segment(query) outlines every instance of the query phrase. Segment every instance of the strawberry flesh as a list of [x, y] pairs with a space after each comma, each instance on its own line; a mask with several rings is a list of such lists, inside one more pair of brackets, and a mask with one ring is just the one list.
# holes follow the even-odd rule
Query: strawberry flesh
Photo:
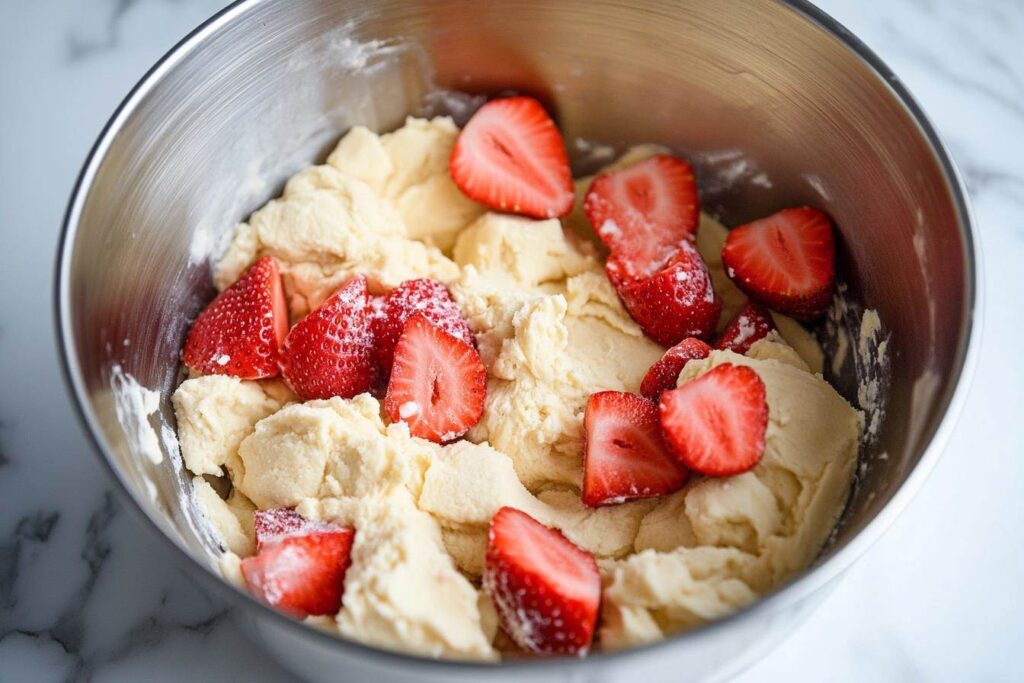
[[271, 257], [262, 257], [235, 282], [217, 296], [195, 320], [186, 339], [182, 355], [183, 361], [190, 368], [204, 374], [222, 374], [250, 380], [274, 377], [278, 375], [279, 350], [288, 330], [288, 315], [280, 277], [276, 263]]
[[606, 271], [626, 309], [647, 335], [664, 346], [673, 346], [689, 336], [705, 340], [713, 333], [721, 310], [721, 302], [714, 293], [711, 278], [706, 265], [695, 248], [687, 242], [683, 242], [674, 256], [659, 270], [649, 277], [632, 281], [624, 273], [624, 267], [615, 254], [607, 261]]
[[384, 324], [384, 319], [386, 316], [386, 310], [387, 296], [368, 294], [367, 299], [367, 303], [371, 324], [371, 328], [375, 331]]
[[528, 651], [540, 655], [568, 654], [582, 656], [589, 650], [597, 619], [601, 588], [597, 564], [592, 556], [572, 543], [559, 532], [543, 525], [524, 512], [510, 507], [502, 507], [491, 519], [482, 585], [494, 602], [502, 628], [516, 644]]
[[605, 391], [593, 394], [588, 399], [584, 422], [585, 440], [583, 460], [584, 472], [583, 476], [582, 501], [589, 506], [601, 506], [668, 494], [681, 488], [685, 482], [687, 474], [666, 447], [662, 439], [658, 405], [646, 398], [626, 392]]
[[475, 343], [475, 338], [447, 288], [441, 282], [430, 279], [407, 280], [391, 291], [382, 301], [379, 314], [373, 318], [376, 363], [383, 379], [389, 377], [398, 340], [407, 321], [414, 314], [420, 314], [437, 327], [471, 345]]
[[562, 136], [540, 103], [532, 97], [518, 96], [492, 100], [481, 107], [467, 123], [458, 136], [449, 161], [449, 173], [459, 189], [470, 198], [500, 211], [515, 213], [540, 219], [565, 216], [571, 210], [574, 199], [572, 179]]
[[406, 421], [412, 435], [440, 443], [447, 443], [461, 436], [479, 421], [483, 414], [487, 374], [478, 352], [472, 345], [434, 325], [421, 313], [409, 318], [395, 348], [394, 361], [384, 403], [385, 409], [392, 422]]
[[663, 391], [675, 388], [680, 373], [685, 365], [689, 360], [706, 358], [713, 349], [704, 342], [695, 338], [687, 338], [672, 347], [657, 361], [649, 369], [642, 380], [640, 388], [641, 394], [656, 401]]
[[739, 474], [753, 468], [760, 460], [764, 450], [768, 411], [764, 384], [755, 371], [745, 366], [722, 364], [701, 376], [677, 388], [663, 393], [659, 405], [663, 435], [668, 446], [687, 468], [708, 476], [727, 476]]
[[749, 300], [730, 321], [714, 343], [714, 349], [727, 349], [740, 354], [745, 354], [755, 342], [765, 337], [776, 328], [769, 312], [755, 302]]
[[801, 320], [811, 320], [823, 314], [831, 301], [835, 280], [835, 249], [831, 220], [824, 212], [808, 207], [787, 209], [731, 230], [722, 251], [722, 259], [729, 277], [749, 296], [771, 309]]
[[282, 372], [291, 389], [304, 400], [324, 399], [336, 396], [349, 398], [369, 390], [374, 381], [376, 372], [373, 360], [373, 338], [365, 277], [359, 275], [343, 286], [292, 328], [284, 342], [281, 363]]
[[314, 615], [334, 615], [340, 610], [344, 589], [344, 576], [350, 564], [350, 554], [355, 532], [352, 528], [342, 527], [309, 532], [301, 535], [288, 535], [264, 545], [255, 556], [241, 560], [241, 571], [249, 591], [264, 602], [299, 618]]
[[584, 199], [584, 210], [597, 235], [617, 258], [623, 279], [632, 280], [650, 276], [671, 258], [681, 242], [694, 240], [699, 222], [699, 198], [693, 171], [687, 161], [662, 153], [628, 166], [600, 174], [593, 181]]

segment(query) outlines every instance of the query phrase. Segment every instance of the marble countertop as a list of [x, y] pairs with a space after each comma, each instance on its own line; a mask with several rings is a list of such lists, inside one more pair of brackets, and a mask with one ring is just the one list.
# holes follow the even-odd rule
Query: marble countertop
[[[226, 606], [200, 590], [168, 561], [165, 548], [120, 507], [74, 419], [58, 369], [50, 316], [51, 273], [60, 221], [74, 177], [102, 124], [131, 86], [160, 55], [222, 4], [222, 0], [52, 0], [4, 4], [0, 12], [0, 236], [0, 312], [0, 628], [0, 680], [70, 680], [125, 681], [220, 680], [280, 681], [293, 679], [239, 633]], [[1022, 0], [822, 0], [822, 5], [884, 58], [920, 101], [950, 147], [966, 179], [978, 218], [987, 294], [983, 351], [969, 402], [947, 452], [921, 493], [885, 536], [850, 571], [820, 609], [777, 650], [742, 676], [740, 680], [1024, 680], [1024, 529], [1024, 420], [1021, 411], [1024, 366], [1017, 354], [1024, 327], [1020, 274], [1024, 253], [1024, 8]]]

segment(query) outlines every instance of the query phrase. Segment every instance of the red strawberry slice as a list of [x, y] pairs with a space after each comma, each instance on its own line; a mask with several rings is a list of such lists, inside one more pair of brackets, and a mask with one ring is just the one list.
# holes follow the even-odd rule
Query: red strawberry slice
[[461, 191], [472, 199], [496, 209], [542, 219], [565, 216], [571, 210], [574, 199], [571, 173], [561, 134], [540, 103], [531, 97], [517, 96], [493, 100], [483, 105], [468, 122], [458, 136], [449, 163], [450, 176]]
[[475, 338], [447, 288], [440, 282], [430, 279], [417, 279], [406, 281], [391, 291], [383, 301], [380, 314], [374, 321], [375, 351], [376, 362], [383, 378], [389, 377], [396, 345], [407, 320], [414, 314], [421, 314], [432, 324], [468, 344], [474, 345]]
[[517, 645], [533, 653], [543, 655], [561, 654], [584, 655], [589, 649], [596, 623], [601, 591], [600, 578], [595, 560], [589, 553], [577, 547], [560, 533], [541, 524], [526, 513], [510, 507], [502, 507], [491, 519], [482, 585], [495, 603], [501, 626]]
[[596, 233], [621, 264], [623, 277], [631, 280], [649, 276], [668, 260], [681, 242], [694, 240], [699, 221], [699, 196], [692, 168], [686, 161], [670, 155], [661, 154], [622, 168], [599, 174], [592, 183], [584, 199], [584, 210]]
[[375, 378], [375, 367], [373, 363], [373, 341], [365, 277], [359, 276], [348, 282], [292, 328], [284, 342], [281, 363], [282, 372], [289, 385], [303, 400], [324, 399], [336, 396], [349, 398], [369, 390]]
[[589, 397], [585, 412], [582, 502], [589, 506], [598, 506], [663, 495], [679, 490], [685, 482], [687, 474], [666, 447], [662, 438], [658, 405], [642, 396], [624, 392], [606, 391], [593, 394]]
[[254, 532], [256, 540], [257, 551], [270, 544], [289, 536], [304, 535], [318, 531], [323, 531], [342, 528], [339, 526], [305, 518], [291, 508], [275, 508], [277, 509], [257, 510], [254, 514]]
[[249, 380], [273, 377], [279, 374], [278, 364], [280, 347], [288, 331], [288, 314], [276, 261], [269, 257], [262, 257], [234, 283], [218, 295], [195, 320], [186, 339], [182, 358], [187, 366], [204, 374], [223, 374]]
[[368, 294], [367, 301], [367, 306], [374, 346], [373, 356], [375, 367], [375, 378], [370, 390], [373, 395], [379, 399], [384, 396], [390, 371], [390, 361], [393, 356], [393, 346], [391, 356], [387, 357], [388, 363], [386, 371], [380, 366], [384, 356], [379, 350], [379, 335], [385, 325], [387, 295], [380, 295]]
[[483, 413], [487, 374], [478, 352], [473, 346], [435, 326], [421, 314], [416, 314], [408, 320], [396, 346], [392, 371], [384, 403], [385, 409], [392, 422], [406, 421], [412, 435], [440, 443], [449, 442], [461, 436], [479, 421]]
[[824, 212], [808, 207], [787, 209], [731, 230], [722, 251], [722, 258], [728, 275], [744, 292], [769, 308], [801, 320], [811, 320], [823, 314], [831, 301], [835, 278], [835, 250], [831, 220]]
[[656, 401], [663, 391], [675, 388], [681, 371], [689, 360], [706, 358], [712, 350], [705, 342], [694, 338], [687, 338], [669, 349], [660, 359], [651, 366], [641, 383], [640, 390], [643, 395]]
[[249, 591], [263, 601], [299, 618], [314, 615], [334, 615], [340, 610], [344, 588], [344, 576], [350, 564], [350, 553], [355, 533], [352, 528], [342, 527], [293, 536], [288, 536], [264, 546], [257, 555], [241, 560], [241, 570]]
[[696, 379], [662, 394], [660, 401], [661, 425], [666, 443], [685, 466], [706, 476], [725, 476], [739, 474], [752, 468], [760, 461], [764, 450], [768, 411], [764, 384], [755, 371], [745, 366], [722, 364]]
[[371, 328], [375, 330], [381, 325], [386, 314], [385, 309], [387, 298], [386, 296], [368, 294], [367, 298], [369, 315], [371, 323]]
[[629, 314], [652, 339], [665, 346], [673, 346], [688, 337], [707, 338], [714, 331], [721, 309], [721, 303], [714, 293], [709, 271], [696, 249], [687, 242], [683, 242], [675, 255], [662, 269], [647, 278], [631, 281], [622, 276], [622, 265], [615, 254], [607, 261], [606, 271]]
[[714, 349], [727, 349], [744, 355], [754, 343], [763, 338], [776, 328], [775, 324], [768, 311], [754, 301], [748, 301], [726, 326], [714, 344]]

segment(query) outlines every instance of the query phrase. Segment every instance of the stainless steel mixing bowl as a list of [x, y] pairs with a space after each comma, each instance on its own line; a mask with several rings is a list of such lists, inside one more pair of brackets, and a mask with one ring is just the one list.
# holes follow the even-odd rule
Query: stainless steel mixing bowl
[[[882, 532], [921, 484], [947, 439], [963, 398], [977, 344], [979, 281], [965, 192], [934, 130], [895, 76], [872, 53], [834, 21], [804, 2], [690, 0], [673, 2], [596, 0], [478, 2], [385, 0], [248, 0], [231, 6], [188, 37], [147, 74], [113, 116], [85, 164], [67, 213], [58, 266], [58, 326], [68, 379], [89, 435], [131, 507], [168, 540], [168, 551], [228, 603], [267, 649], [296, 672], [315, 680], [366, 680], [368, 676], [434, 680], [610, 680], [625, 672], [634, 680], [722, 678], [734, 672], [779, 640], [817, 603], [837, 576]], [[210, 539], [181, 494], [187, 484], [166, 441], [160, 462], [145, 457], [140, 439], [151, 425], [131, 420], [132, 378], [161, 394], [161, 411], [150, 424], [174, 424], [167, 400], [178, 379], [178, 354], [189, 320], [212, 295], [208, 259], [234, 224], [278, 192], [286, 176], [323, 156], [340, 134], [356, 122], [386, 131], [413, 110], [459, 103], [436, 92], [440, 88], [486, 92], [512, 88], [535, 93], [552, 106], [565, 135], [624, 145], [654, 140], [683, 150], [697, 161], [706, 203], [730, 225], [789, 204], [812, 203], [832, 212], [841, 234], [842, 265], [851, 300], [877, 309], [889, 332], [892, 367], [887, 416], [877, 442], [864, 449], [864, 471], [837, 535], [811, 570], [748, 609], [708, 626], [643, 648], [581, 660], [514, 662], [496, 667], [433, 661], [378, 650], [311, 630], [257, 603], [216, 577], [209, 560]]]

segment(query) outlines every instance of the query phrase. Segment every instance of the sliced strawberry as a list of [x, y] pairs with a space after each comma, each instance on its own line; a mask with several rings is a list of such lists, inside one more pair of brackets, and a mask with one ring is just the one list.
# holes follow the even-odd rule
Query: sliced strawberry
[[517, 96], [493, 100], [483, 105], [473, 116], [459, 134], [449, 162], [450, 175], [461, 191], [472, 199], [496, 209], [537, 218], [562, 217], [571, 210], [574, 199], [571, 173], [561, 134], [540, 103], [531, 97]]
[[696, 249], [687, 242], [683, 242], [674, 256], [663, 268], [649, 277], [633, 281], [622, 276], [622, 265], [615, 254], [607, 261], [606, 271], [629, 314], [652, 339], [665, 346], [671, 346], [688, 337], [706, 338], [714, 331], [721, 309], [721, 303], [714, 293], [709, 271]]
[[367, 298], [369, 315], [372, 329], [376, 330], [383, 324], [383, 320], [386, 315], [385, 311], [387, 296], [368, 294]]
[[787, 209], [731, 230], [722, 251], [722, 258], [728, 275], [744, 292], [769, 308], [801, 320], [811, 320], [823, 314], [831, 301], [835, 278], [835, 250], [831, 220], [824, 212], [808, 207]]
[[500, 625], [516, 644], [529, 651], [540, 655], [563, 654], [583, 655], [589, 650], [597, 618], [601, 589], [600, 578], [595, 560], [589, 553], [577, 547], [559, 532], [543, 525], [524, 512], [504, 506], [493, 517], [490, 524], [483, 582], [484, 589], [490, 594], [498, 613]]
[[704, 342], [695, 338], [687, 338], [672, 347], [656, 362], [649, 369], [641, 383], [640, 390], [643, 395], [656, 401], [663, 391], [675, 388], [680, 373], [685, 365], [689, 360], [706, 358], [713, 349]]
[[375, 367], [373, 363], [373, 342], [365, 277], [358, 276], [344, 285], [292, 328], [284, 342], [281, 363], [282, 372], [290, 387], [304, 400], [324, 399], [336, 396], [349, 398], [369, 390], [375, 377]]
[[336, 525], [309, 519], [304, 517], [291, 508], [278, 508], [274, 509], [258, 510], [254, 512], [254, 532], [256, 541], [257, 551], [270, 544], [289, 536], [304, 535], [318, 531], [324, 531], [342, 528]]
[[680, 489], [685, 482], [687, 474], [666, 447], [662, 439], [658, 405], [644, 397], [625, 392], [605, 391], [590, 395], [586, 408], [584, 422], [585, 440], [583, 462], [582, 502], [589, 506], [616, 504], [632, 500], [663, 495]]
[[409, 318], [396, 346], [393, 366], [384, 405], [392, 422], [405, 421], [413, 435], [439, 443], [445, 443], [460, 437], [480, 420], [484, 409], [487, 374], [478, 352], [473, 346], [435, 326], [421, 314]]
[[776, 328], [775, 324], [768, 311], [753, 301], [748, 301], [730, 321], [714, 343], [714, 349], [727, 349], [740, 354], [745, 354], [753, 343], [763, 338]]
[[284, 537], [265, 545], [256, 556], [242, 559], [241, 570], [249, 591], [265, 602], [299, 618], [311, 615], [334, 615], [340, 610], [344, 588], [344, 576], [350, 564], [350, 554], [355, 532], [352, 528], [343, 527]]
[[764, 450], [768, 411], [764, 384], [755, 371], [745, 366], [722, 364], [696, 379], [662, 394], [660, 401], [661, 426], [666, 443], [685, 466], [706, 476], [725, 476], [739, 474], [752, 468], [759, 462]]
[[430, 323], [470, 345], [475, 343], [474, 336], [445, 285], [433, 279], [416, 279], [406, 281], [391, 291], [383, 301], [380, 315], [374, 320], [375, 354], [377, 364], [383, 378], [389, 377], [396, 345], [407, 320], [416, 313], [423, 315]]
[[269, 257], [262, 257], [234, 283], [218, 295], [195, 320], [186, 339], [182, 357], [187, 366], [204, 374], [223, 374], [250, 380], [273, 377], [279, 374], [278, 363], [280, 347], [288, 331], [288, 313], [276, 261]]
[[699, 197], [692, 169], [686, 161], [667, 154], [660, 154], [628, 166], [599, 174], [592, 183], [584, 199], [584, 210], [596, 233], [621, 264], [623, 278], [631, 280], [649, 276], [664, 264], [675, 252], [681, 242], [694, 240], [699, 221]]
[[375, 367], [375, 378], [370, 390], [373, 395], [379, 399], [384, 396], [390, 371], [390, 362], [393, 357], [393, 346], [390, 356], [387, 356], [388, 364], [386, 370], [381, 367], [385, 355], [379, 352], [379, 333], [383, 331], [385, 326], [387, 295], [380, 295], [368, 294], [367, 301], [368, 314], [370, 319], [370, 325], [374, 346], [373, 356]]

